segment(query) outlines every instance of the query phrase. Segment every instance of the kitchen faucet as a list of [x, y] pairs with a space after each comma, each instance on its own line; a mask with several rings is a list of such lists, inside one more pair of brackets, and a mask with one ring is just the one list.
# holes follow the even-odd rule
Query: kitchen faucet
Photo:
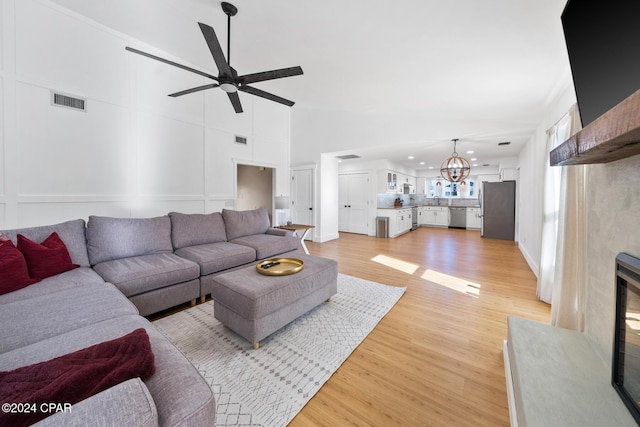
[[438, 196], [433, 197], [437, 200], [437, 204], [439, 207], [440, 203], [440, 197]]

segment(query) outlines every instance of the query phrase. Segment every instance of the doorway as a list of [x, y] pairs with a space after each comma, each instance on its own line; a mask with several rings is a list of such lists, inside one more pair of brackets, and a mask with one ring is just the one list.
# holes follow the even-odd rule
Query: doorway
[[252, 210], [260, 208], [264, 208], [267, 210], [271, 224], [273, 224], [272, 200], [273, 196], [273, 178], [274, 168], [239, 164], [237, 166], [237, 195], [236, 210]]
[[[301, 168], [292, 170], [291, 191], [291, 219], [294, 224], [315, 225], [314, 204], [314, 168]], [[305, 240], [314, 240], [314, 229], [310, 229]]]

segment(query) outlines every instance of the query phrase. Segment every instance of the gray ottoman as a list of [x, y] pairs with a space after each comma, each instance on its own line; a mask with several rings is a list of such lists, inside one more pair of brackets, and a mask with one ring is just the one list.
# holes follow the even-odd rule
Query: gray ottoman
[[212, 287], [212, 297], [214, 301], [214, 314], [216, 319], [252, 343], [256, 350], [259, 346], [259, 341], [276, 331], [298, 317], [330, 298], [337, 293], [337, 262], [329, 259], [296, 253], [294, 256], [304, 262], [303, 270], [295, 274], [284, 276], [265, 276], [256, 271], [255, 263], [244, 268], [221, 274], [215, 277]]

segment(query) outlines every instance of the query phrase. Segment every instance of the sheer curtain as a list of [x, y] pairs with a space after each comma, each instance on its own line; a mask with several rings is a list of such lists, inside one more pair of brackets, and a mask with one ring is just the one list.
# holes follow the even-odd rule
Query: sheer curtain
[[[580, 331], [584, 331], [584, 306], [586, 285], [587, 225], [586, 190], [586, 165], [575, 165], [561, 168], [560, 206], [553, 292], [552, 293], [551, 324], [557, 326]], [[570, 135], [574, 134], [581, 129], [577, 107], [574, 105], [570, 112]]]
[[[583, 331], [584, 290], [586, 286], [585, 280], [586, 232], [587, 214], [585, 204], [585, 166], [577, 165], [562, 167], [547, 167], [545, 178], [544, 218], [540, 270], [538, 277], [538, 295], [540, 299], [551, 304], [551, 325]], [[581, 129], [577, 105], [574, 105], [566, 115], [553, 127], [547, 131], [547, 142], [548, 152]]]

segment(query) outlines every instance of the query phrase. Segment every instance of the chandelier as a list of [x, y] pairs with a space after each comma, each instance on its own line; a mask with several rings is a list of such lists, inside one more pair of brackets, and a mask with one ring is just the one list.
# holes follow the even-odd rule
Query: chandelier
[[469, 176], [471, 168], [469, 163], [466, 159], [459, 157], [456, 151], [456, 146], [458, 139], [453, 139], [454, 146], [454, 150], [451, 157], [446, 160], [442, 163], [440, 171], [443, 178], [450, 182], [459, 182], [465, 179]]

